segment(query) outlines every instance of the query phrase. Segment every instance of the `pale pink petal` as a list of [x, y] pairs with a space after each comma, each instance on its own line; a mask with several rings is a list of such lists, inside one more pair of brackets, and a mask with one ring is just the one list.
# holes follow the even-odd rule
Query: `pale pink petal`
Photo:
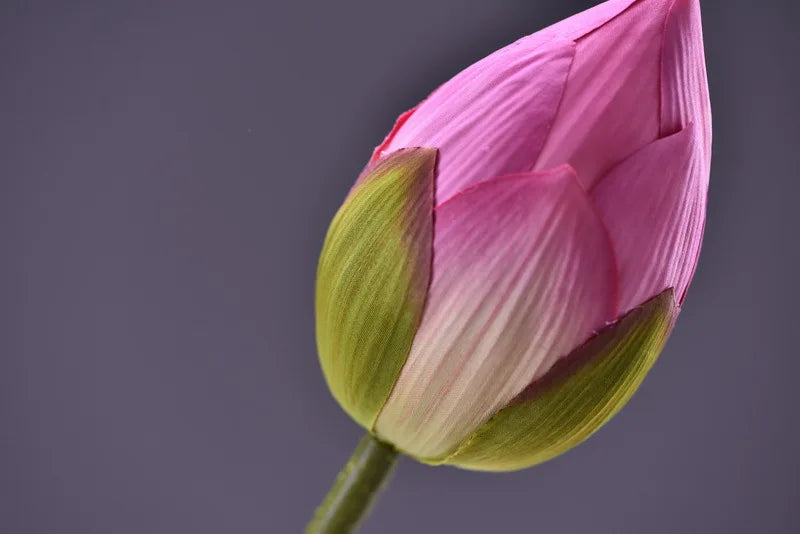
[[616, 317], [616, 272], [612, 247], [591, 202], [568, 165], [551, 171], [516, 175], [489, 180], [459, 194], [436, 209], [432, 281], [423, 317], [406, 363], [392, 393], [376, 421], [378, 435], [417, 457], [434, 458], [450, 451], [484, 421], [604, 324]]
[[705, 217], [707, 183], [696, 126], [691, 125], [678, 133], [659, 140], [640, 150], [615, 168], [593, 188], [590, 194], [611, 236], [616, 255], [619, 273], [620, 312], [624, 313], [668, 288], [674, 288], [676, 296], [682, 299], [693, 275], [701, 243]]
[[702, 25], [699, 0], [675, 0], [667, 19], [663, 49], [661, 99], [661, 135], [665, 136], [681, 130], [690, 123], [695, 123], [700, 135], [703, 162], [708, 171], [710, 167], [712, 131], [708, 84], [705, 64]]
[[436, 196], [438, 204], [467, 187], [495, 176], [531, 170], [551, 127], [573, 56], [574, 42], [562, 39], [549, 40], [543, 44], [542, 39], [531, 36], [496, 52], [471, 66], [440, 87], [411, 114], [405, 120], [381, 148], [388, 152], [407, 147], [430, 146], [439, 148], [439, 161]]
[[[665, 20], [671, 0], [645, 0], [637, 2], [590, 33], [578, 39], [575, 57], [555, 125], [536, 164], [536, 169], [543, 169], [566, 163], [573, 166], [585, 187], [589, 187], [613, 166], [634, 151], [659, 138], [659, 121], [661, 45]], [[631, 2], [615, 2], [606, 4], [604, 10], [611, 13]]]

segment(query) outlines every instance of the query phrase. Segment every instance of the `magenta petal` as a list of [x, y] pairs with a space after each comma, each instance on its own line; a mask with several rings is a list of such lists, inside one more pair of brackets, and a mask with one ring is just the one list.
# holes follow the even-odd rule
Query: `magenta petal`
[[448, 452], [472, 431], [596, 330], [616, 317], [616, 271], [611, 244], [589, 198], [567, 165], [551, 171], [516, 175], [485, 181], [455, 196], [436, 209], [432, 280], [422, 321], [404, 367], [392, 393], [376, 422], [377, 434], [402, 449], [419, 457], [431, 458]]
[[693, 275], [700, 248], [704, 224], [708, 180], [695, 127], [691, 125], [678, 133], [659, 140], [642, 149], [615, 168], [590, 192], [614, 244], [619, 272], [620, 312], [624, 313], [668, 288], [675, 288], [675, 295], [682, 298]]
[[[575, 57], [555, 125], [536, 165], [537, 169], [549, 168], [566, 162], [574, 167], [582, 183], [588, 188], [614, 165], [636, 150], [659, 138], [659, 125], [661, 44], [665, 18], [670, 4], [669, 0], [645, 0], [634, 4], [578, 40]], [[608, 10], [621, 8], [631, 2], [610, 2], [602, 5]]]
[[675, 0], [667, 19], [663, 47], [661, 104], [661, 135], [664, 136], [679, 131], [693, 121], [700, 133], [703, 162], [706, 167], [710, 167], [712, 128], [708, 85], [705, 64], [702, 25], [699, 0]]
[[381, 148], [388, 152], [407, 147], [430, 146], [439, 148], [439, 167], [436, 196], [438, 204], [467, 187], [495, 176], [531, 170], [542, 147], [554, 118], [573, 56], [574, 44], [569, 40], [555, 39], [546, 42], [534, 35], [502, 49], [471, 66], [440, 87], [411, 114], [401, 117], [398, 128]]

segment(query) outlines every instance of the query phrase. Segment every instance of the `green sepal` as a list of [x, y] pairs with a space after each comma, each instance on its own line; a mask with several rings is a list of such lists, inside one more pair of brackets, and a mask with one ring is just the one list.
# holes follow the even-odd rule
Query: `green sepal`
[[350, 416], [370, 431], [408, 356], [422, 314], [430, 278], [432, 255], [434, 193], [434, 172], [437, 150], [432, 148], [410, 148], [391, 153], [365, 170], [331, 223], [322, 251], [317, 273], [316, 312], [317, 345], [322, 368], [332, 394]]
[[483, 425], [453, 453], [443, 460], [429, 463], [456, 465], [463, 468], [488, 471], [508, 471], [526, 468], [553, 458], [585, 440], [616, 414], [633, 395], [662, 350], [679, 310], [675, 303], [672, 290], [667, 290], [604, 329], [559, 363], [546, 375], [532, 385]]

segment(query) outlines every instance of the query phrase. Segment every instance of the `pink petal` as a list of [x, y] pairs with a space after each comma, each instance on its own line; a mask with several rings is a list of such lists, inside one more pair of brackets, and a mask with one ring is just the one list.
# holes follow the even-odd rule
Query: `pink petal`
[[587, 195], [581, 188], [571, 168], [566, 165], [552, 171], [514, 175], [486, 181], [454, 197], [436, 209], [433, 274], [423, 318], [404, 367], [392, 393], [375, 423], [378, 435], [417, 457], [432, 458], [445, 454], [550, 367], [607, 322], [616, 318], [616, 273], [611, 243]]
[[576, 53], [556, 122], [536, 165], [537, 170], [567, 163], [573, 166], [585, 187], [589, 187], [612, 167], [634, 151], [657, 139], [659, 135], [660, 70], [662, 35], [670, 0], [645, 0], [638, 2], [609, 2], [598, 7], [595, 15], [582, 14], [573, 22], [565, 21], [565, 31], [578, 31], [577, 26], [591, 20], [593, 24], [627, 5], [631, 6], [578, 40]]
[[534, 164], [552, 124], [573, 56], [574, 44], [569, 40], [553, 39], [543, 44], [542, 39], [531, 36], [496, 52], [466, 69], [438, 89], [401, 123], [382, 148], [389, 152], [405, 147], [430, 146], [439, 148], [439, 172], [437, 178], [437, 203], [441, 203], [466, 187], [499, 175], [529, 171]]
[[593, 31], [616, 17], [628, 9], [628, 8], [638, 0], [609, 0], [554, 24], [536, 33], [539, 34], [556, 35], [571, 40], [576, 40]]
[[659, 140], [640, 150], [611, 171], [590, 193], [609, 232], [614, 245], [619, 272], [620, 312], [624, 313], [668, 288], [675, 288], [675, 295], [682, 299], [693, 275], [700, 248], [705, 218], [707, 175], [702, 161], [701, 148], [695, 127], [692, 125], [676, 134]]
[[710, 166], [712, 133], [710, 101], [705, 63], [701, 15], [699, 0], [675, 0], [667, 20], [663, 48], [661, 100], [661, 135], [664, 136], [679, 131], [692, 122], [696, 125], [700, 133], [703, 163], [708, 170]]
[[[637, 0], [610, 0], [563, 20], [533, 34], [522, 38], [510, 46], [525, 46], [528, 50], [533, 50], [550, 40], [559, 37], [565, 40], [575, 40], [596, 29], [621, 13]], [[404, 112], [397, 118], [393, 127], [381, 143], [374, 150], [369, 162], [375, 162], [382, 154], [390, 152], [389, 146], [399, 130], [419, 107], [419, 104], [413, 108]]]

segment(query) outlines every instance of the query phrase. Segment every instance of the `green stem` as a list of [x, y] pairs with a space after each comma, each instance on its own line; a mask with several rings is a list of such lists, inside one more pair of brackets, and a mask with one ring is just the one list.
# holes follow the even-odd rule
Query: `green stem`
[[361, 440], [353, 453], [315, 513], [313, 518], [306, 528], [305, 534], [344, 534], [355, 532], [359, 522], [366, 514], [396, 461], [398, 454], [391, 446], [380, 441], [367, 433]]

